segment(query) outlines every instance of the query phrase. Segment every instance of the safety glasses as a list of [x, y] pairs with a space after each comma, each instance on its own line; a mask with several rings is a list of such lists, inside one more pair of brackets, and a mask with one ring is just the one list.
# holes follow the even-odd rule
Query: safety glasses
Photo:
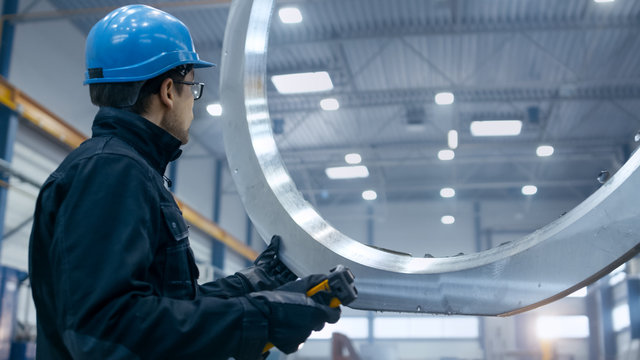
[[190, 85], [192, 94], [194, 98], [194, 100], [198, 100], [202, 95], [203, 89], [205, 84], [201, 82], [180, 81], [173, 81], [180, 84]]

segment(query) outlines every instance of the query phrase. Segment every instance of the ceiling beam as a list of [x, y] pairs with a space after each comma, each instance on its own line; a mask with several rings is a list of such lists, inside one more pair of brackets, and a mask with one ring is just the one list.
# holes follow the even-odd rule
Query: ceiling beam
[[506, 34], [528, 32], [545, 32], [598, 30], [627, 29], [634, 30], [640, 28], [640, 24], [634, 16], [630, 15], [624, 18], [612, 16], [600, 19], [570, 19], [558, 17], [527, 19], [504, 18], [500, 19], [460, 19], [459, 22], [451, 21], [444, 23], [410, 24], [410, 25], [394, 23], [383, 27], [377, 27], [373, 22], [362, 28], [356, 29], [346, 27], [332, 32], [330, 39], [324, 32], [286, 32], [272, 31], [272, 39], [269, 46], [275, 49], [304, 45], [327, 45], [335, 43], [354, 42], [369, 40], [381, 40], [417, 36], [421, 37], [455, 35], [476, 34]]
[[[534, 154], [530, 155], [520, 155], [506, 154], [482, 156], [463, 156], [457, 155], [454, 161], [448, 162], [437, 159], [434, 152], [432, 157], [407, 158], [395, 159], [369, 159], [363, 164], [370, 168], [392, 168], [405, 167], [428, 166], [456, 166], [478, 164], [486, 165], [490, 164], [525, 163], [530, 166], [533, 163], [549, 164], [549, 162], [558, 163], [604, 160], [616, 161], [617, 157], [617, 152], [600, 153], [583, 153], [555, 154], [550, 158], [545, 158], [539, 157]], [[286, 167], [291, 170], [312, 169], [324, 169], [328, 166], [345, 166], [344, 162], [334, 161], [336, 162], [320, 161], [317, 162], [285, 160]]]
[[[120, 6], [107, 6], [105, 7], [80, 7], [54, 10], [52, 11], [44, 11], [24, 12], [16, 14], [6, 15], [1, 16], [3, 22], [5, 20], [19, 22], [41, 21], [48, 20], [57, 20], [82, 16], [95, 15], [103, 15], [118, 8]], [[160, 1], [146, 4], [161, 9], [186, 8], [199, 9], [203, 7], [223, 7], [228, 8], [231, 0], [193, 0], [189, 1]], [[77, 2], [79, 5], [83, 2]]]
[[[581, 84], [577, 85], [562, 83], [544, 85], [540, 84], [507, 84], [492, 86], [478, 87], [466, 86], [447, 89], [455, 94], [455, 103], [470, 103], [520, 101], [566, 101], [640, 99], [640, 79], [604, 80], [600, 85]], [[415, 104], [425, 105], [434, 103], [433, 99], [436, 93], [442, 91], [442, 87], [436, 88], [425, 88], [360, 91], [356, 92], [340, 90], [319, 94], [281, 95], [275, 91], [269, 92], [269, 108], [272, 115], [282, 115], [299, 112], [320, 111], [319, 103], [322, 98], [329, 96], [339, 99], [341, 109], [350, 108], [368, 108], [395, 105], [405, 106]]]

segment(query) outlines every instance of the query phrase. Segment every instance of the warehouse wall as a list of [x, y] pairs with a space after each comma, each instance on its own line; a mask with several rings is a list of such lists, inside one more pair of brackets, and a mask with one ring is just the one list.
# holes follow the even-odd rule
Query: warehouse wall
[[[374, 231], [372, 240], [374, 245], [422, 256], [427, 253], [437, 256], [451, 256], [460, 252], [469, 253], [476, 251], [476, 239], [480, 240], [482, 249], [508, 241], [512, 241], [553, 220], [576, 205], [573, 201], [538, 201], [533, 197], [514, 203], [499, 201], [483, 202], [480, 207], [480, 235], [476, 231], [474, 202], [451, 199], [426, 202], [385, 203], [381, 201], [374, 205], [373, 218]], [[33, 22], [17, 25], [9, 80], [14, 84], [85, 134], [90, 135], [91, 122], [97, 109], [89, 103], [88, 87], [82, 86], [84, 63], [84, 36], [67, 20]], [[353, 342], [363, 355], [386, 354], [394, 359], [481, 358], [485, 352], [488, 358], [514, 358], [521, 347], [518, 338], [523, 331], [517, 324], [527, 323], [531, 327], [537, 313], [565, 314], [584, 313], [583, 299], [567, 299], [521, 317], [483, 319], [482, 332], [486, 339], [444, 340], [381, 340], [372, 344], [362, 339]], [[215, 182], [215, 159], [205, 158], [206, 152], [194, 141], [187, 148], [177, 167], [176, 194], [206, 217], [213, 218], [213, 205]], [[13, 166], [43, 181], [68, 151], [28, 126], [20, 125]], [[319, 212], [339, 230], [359, 241], [367, 242], [368, 202], [347, 206], [321, 206]], [[225, 230], [244, 242], [247, 238], [247, 218], [225, 164], [222, 179], [223, 193], [219, 223]], [[3, 243], [1, 263], [27, 270], [27, 246], [30, 227], [28, 226]], [[14, 223], [30, 217], [36, 191], [24, 185], [24, 190], [32, 195], [11, 191], [9, 196], [8, 215]], [[203, 279], [211, 278], [205, 264], [211, 259], [211, 242], [209, 236], [193, 228], [191, 241], [200, 265], [205, 269]], [[329, 359], [329, 340], [311, 340], [291, 359]], [[556, 341], [557, 353], [579, 359], [586, 359], [587, 339]], [[225, 272], [231, 273], [245, 266], [245, 260], [231, 251], [225, 250]], [[446, 213], [456, 216], [456, 224], [442, 225], [439, 218]], [[266, 245], [253, 230], [252, 245], [259, 252]], [[531, 353], [540, 354], [541, 346], [537, 339], [530, 339]], [[366, 312], [345, 309], [345, 316], [369, 316]], [[33, 10], [51, 10], [47, 2], [40, 1]], [[73, 107], [62, 107], [70, 98], [75, 99]], [[619, 342], [629, 342], [624, 333], [619, 336]]]
[[[97, 108], [91, 104], [87, 87], [82, 85], [84, 78], [84, 52], [85, 36], [66, 19], [54, 20], [31, 21], [27, 23], [17, 23], [16, 28], [10, 68], [9, 81], [25, 92], [86, 135], [90, 135], [90, 131], [93, 115], [97, 112]], [[39, 1], [31, 11], [47, 11], [54, 10], [47, 1]], [[70, 99], [74, 99], [74, 106], [60, 106], [68, 103]], [[20, 1], [20, 6], [26, 6], [28, 2]]]
[[[454, 199], [440, 199], [428, 201], [410, 201], [399, 203], [369, 203], [365, 201], [359, 204], [347, 206], [321, 206], [317, 209], [325, 219], [340, 231], [357, 240], [366, 243], [366, 231], [367, 207], [373, 206], [374, 237], [372, 245], [410, 253], [414, 256], [422, 256], [426, 253], [439, 257], [456, 255], [461, 252], [466, 253], [476, 252], [476, 243], [474, 202]], [[577, 201], [567, 200], [540, 201], [535, 198], [527, 198], [523, 197], [522, 201], [483, 201], [480, 205], [479, 218], [481, 249], [487, 249], [508, 241], [516, 240], [553, 221], [577, 205]], [[456, 219], [455, 223], [450, 225], [441, 224], [440, 218], [444, 215], [453, 215]]]

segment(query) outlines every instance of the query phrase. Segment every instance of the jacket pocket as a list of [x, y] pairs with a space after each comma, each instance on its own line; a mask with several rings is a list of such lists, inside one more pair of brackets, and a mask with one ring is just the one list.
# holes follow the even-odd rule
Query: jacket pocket
[[199, 275], [192, 251], [188, 239], [188, 228], [179, 210], [174, 207], [162, 207], [162, 211], [167, 225], [171, 234], [170, 238], [165, 250], [165, 258], [163, 282], [165, 296], [178, 299], [194, 299], [196, 292], [197, 279]]

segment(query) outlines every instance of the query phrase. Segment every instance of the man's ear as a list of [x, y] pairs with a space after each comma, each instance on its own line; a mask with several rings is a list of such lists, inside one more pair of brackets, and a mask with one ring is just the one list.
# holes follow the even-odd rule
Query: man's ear
[[171, 78], [167, 78], [161, 83], [159, 94], [160, 102], [169, 108], [172, 108], [173, 106], [175, 87], [176, 85]]

